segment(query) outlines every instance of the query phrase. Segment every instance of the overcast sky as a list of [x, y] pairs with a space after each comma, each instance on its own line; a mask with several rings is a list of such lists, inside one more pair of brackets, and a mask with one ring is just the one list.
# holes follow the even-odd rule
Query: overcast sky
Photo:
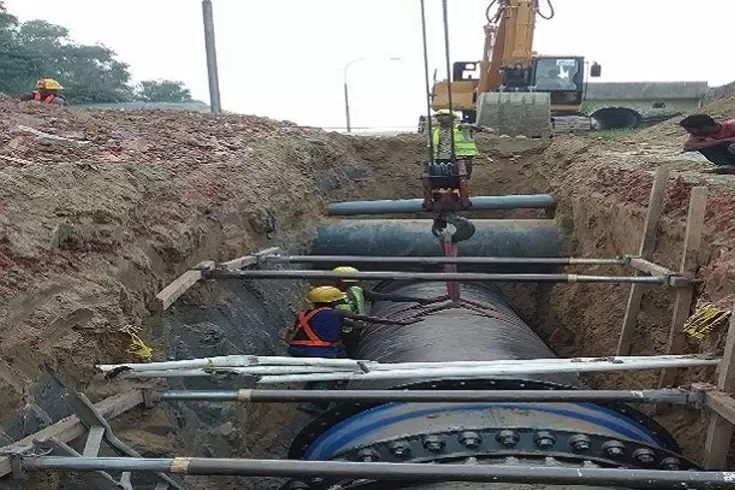
[[[214, 0], [222, 100], [226, 110], [291, 120], [305, 125], [344, 126], [343, 72], [345, 64], [354, 58], [367, 57], [363, 62], [353, 64], [348, 72], [353, 126], [415, 126], [419, 114], [425, 110], [419, 0]], [[557, 16], [551, 21], [539, 20], [534, 49], [543, 54], [578, 54], [603, 65], [603, 81], [639, 81], [706, 80], [713, 86], [735, 80], [735, 69], [726, 51], [735, 14], [735, 0], [700, 0], [693, 2], [662, 0], [553, 0]], [[130, 64], [135, 80], [172, 78], [186, 82], [197, 99], [208, 100], [200, 0], [4, 0], [9, 11], [24, 20], [39, 18], [68, 27], [74, 39], [84, 43], [103, 43], [116, 51], [121, 59]], [[449, 0], [452, 59], [472, 62], [482, 57], [484, 12], [491, 0]], [[428, 0], [431, 64], [444, 77], [441, 0]], [[402, 62], [384, 61], [389, 57], [402, 57]]]

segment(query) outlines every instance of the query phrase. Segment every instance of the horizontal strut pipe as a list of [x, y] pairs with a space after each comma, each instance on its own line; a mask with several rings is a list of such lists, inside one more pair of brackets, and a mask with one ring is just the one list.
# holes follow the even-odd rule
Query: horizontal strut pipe
[[390, 379], [407, 379], [416, 378], [425, 379], [448, 378], [452, 377], [483, 378], [510, 375], [546, 374], [643, 370], [660, 369], [675, 367], [695, 367], [719, 364], [719, 359], [708, 359], [683, 356], [679, 359], [623, 361], [619, 358], [611, 361], [574, 362], [560, 363], [549, 362], [545, 365], [530, 363], [526, 365], [518, 364], [514, 365], [484, 366], [472, 368], [399, 369], [384, 371], [372, 371], [365, 373], [344, 372], [264, 376], [257, 383], [264, 384], [347, 380], [352, 381]]
[[436, 273], [414, 272], [378, 272], [336, 273], [331, 271], [309, 270], [245, 270], [241, 271], [225, 270], [213, 270], [205, 273], [207, 277], [218, 279], [351, 279], [364, 280], [434, 282], [452, 281], [469, 282], [541, 283], [624, 283], [665, 284], [667, 278], [654, 276], [602, 276], [567, 274], [503, 274], [481, 273]]
[[[331, 203], [327, 208], [328, 214], [346, 216], [352, 215], [375, 214], [416, 213], [425, 211], [422, 199], [412, 199], [410, 200], [394, 200], [358, 201]], [[555, 207], [554, 197], [550, 195], [508, 195], [506, 196], [478, 196], [471, 199], [473, 210], [490, 210], [536, 208], [546, 209]]]
[[338, 255], [332, 256], [288, 256], [273, 255], [263, 257], [264, 262], [277, 263], [341, 264], [345, 263], [350, 264], [376, 263], [387, 264], [415, 264], [424, 265], [447, 264], [486, 265], [540, 264], [545, 265], [627, 265], [628, 261], [624, 258], [573, 258], [569, 257], [553, 258], [496, 257], [397, 257], [375, 256], [342, 256]]
[[66, 470], [83, 471], [137, 471], [160, 472], [190, 475], [219, 475], [223, 476], [276, 477], [375, 479], [390, 481], [449, 481], [573, 485], [593, 485], [605, 487], [623, 487], [657, 489], [683, 488], [717, 490], [734, 488], [733, 474], [729, 472], [713, 472], [557, 467], [527, 467], [491, 465], [396, 463], [366, 463], [323, 461], [187, 458], [170, 459], [63, 457], [22, 458], [23, 469], [30, 471]]
[[[302, 358], [278, 356], [232, 355], [194, 359], [141, 363], [97, 365], [97, 369], [106, 372], [123, 368], [125, 372], [179, 371], [200, 369], [205, 370], [233, 368], [258, 368], [262, 369], [291, 367], [298, 368], [329, 368], [334, 371], [362, 371], [363, 366], [372, 371], [376, 370], [409, 369], [492, 366], [521, 363], [525, 365], [537, 364], [546, 365], [553, 363], [610, 361], [609, 357], [578, 357], [571, 359], [562, 359], [556, 358], [542, 359], [478, 361], [421, 362], [383, 363], [375, 361], [352, 359]], [[675, 360], [691, 357], [679, 355], [661, 355], [659, 356], [629, 356], [613, 358], [619, 361], [625, 362], [641, 360]]]
[[464, 390], [423, 391], [419, 390], [341, 390], [327, 391], [305, 390], [259, 390], [246, 389], [234, 391], [173, 391], [153, 392], [153, 399], [158, 401], [233, 401], [259, 403], [282, 402], [332, 401], [337, 402], [409, 402], [424, 403], [447, 402], [606, 402], [633, 403], [661, 403], [683, 405], [696, 403], [700, 392], [674, 389], [662, 390], [619, 391], [609, 390], [496, 390], [492, 391]]

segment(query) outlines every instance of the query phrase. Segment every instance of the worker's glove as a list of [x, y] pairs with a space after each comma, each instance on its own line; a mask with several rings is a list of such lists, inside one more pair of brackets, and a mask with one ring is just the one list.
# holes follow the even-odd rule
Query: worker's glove
[[400, 320], [395, 323], [399, 325], [405, 326], [410, 325], [424, 321], [424, 318], [411, 318], [413, 319]]

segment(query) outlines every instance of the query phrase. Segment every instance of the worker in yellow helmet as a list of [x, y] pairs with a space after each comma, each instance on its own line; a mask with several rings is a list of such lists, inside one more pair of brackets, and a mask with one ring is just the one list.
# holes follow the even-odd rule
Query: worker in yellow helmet
[[[339, 308], [344, 309], [351, 309], [356, 313], [361, 314], [365, 314], [367, 310], [366, 305], [366, 301], [414, 302], [421, 304], [427, 304], [434, 301], [434, 300], [387, 293], [383, 293], [363, 288], [359, 286], [359, 281], [355, 279], [341, 279], [334, 285], [347, 296], [347, 304], [340, 305]], [[332, 270], [336, 273], [351, 274], [358, 273], [359, 270], [350, 266], [339, 266]]]
[[321, 286], [312, 289], [308, 295], [308, 300], [314, 304], [312, 308], [298, 314], [289, 347], [289, 354], [295, 357], [320, 357], [329, 358], [344, 357], [344, 352], [342, 340], [343, 319], [360, 320], [376, 324], [385, 324], [408, 325], [416, 322], [416, 320], [408, 320], [404, 321], [373, 317], [355, 313], [350, 308], [344, 309], [339, 307], [347, 301], [347, 296], [337, 288], [330, 286]]
[[23, 95], [20, 98], [21, 101], [35, 101], [43, 104], [54, 105], [69, 106], [70, 104], [60, 92], [64, 87], [57, 81], [53, 79], [41, 79], [36, 82], [36, 90]]
[[[443, 108], [434, 115], [437, 125], [432, 128], [432, 140], [434, 155], [435, 167], [431, 173], [435, 177], [441, 175], [446, 177], [445, 181], [436, 183], [436, 187], [453, 187], [452, 177], [457, 175], [456, 163], [459, 159], [464, 161], [468, 179], [472, 173], [473, 159], [480, 154], [474, 138], [475, 132], [495, 132], [491, 129], [472, 124], [462, 123], [459, 114]], [[452, 150], [452, 141], [454, 141], [454, 154]]]

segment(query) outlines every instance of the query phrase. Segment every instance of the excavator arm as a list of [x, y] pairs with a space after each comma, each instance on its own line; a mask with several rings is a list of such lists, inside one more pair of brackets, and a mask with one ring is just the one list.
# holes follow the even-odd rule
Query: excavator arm
[[[486, 35], [485, 51], [481, 65], [481, 76], [477, 89], [479, 93], [495, 91], [500, 87], [513, 82], [510, 78], [522, 77], [530, 80], [533, 56], [533, 42], [536, 18], [538, 11], [538, 0], [494, 0], [488, 7], [486, 14], [488, 24], [485, 29]], [[498, 9], [494, 16], [490, 15], [491, 10], [497, 5]]]

